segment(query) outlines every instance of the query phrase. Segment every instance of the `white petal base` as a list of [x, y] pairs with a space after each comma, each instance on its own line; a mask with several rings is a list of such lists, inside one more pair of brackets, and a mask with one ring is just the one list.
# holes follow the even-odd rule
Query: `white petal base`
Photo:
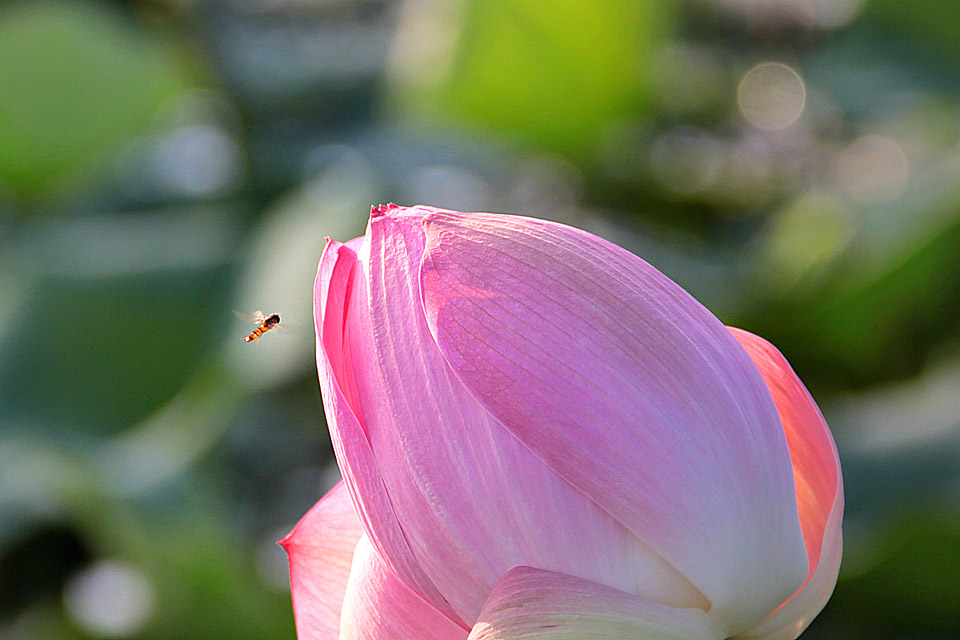
[[720, 625], [699, 609], [681, 609], [660, 605], [612, 588], [571, 576], [525, 567], [515, 567], [503, 576], [491, 594], [467, 640], [637, 640], [722, 640], [724, 633]]

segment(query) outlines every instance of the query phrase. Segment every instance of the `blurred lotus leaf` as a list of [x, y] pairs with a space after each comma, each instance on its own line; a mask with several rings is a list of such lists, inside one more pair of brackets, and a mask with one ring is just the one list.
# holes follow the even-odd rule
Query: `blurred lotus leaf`
[[33, 0], [11, 3], [0, 9], [0, 187], [22, 198], [35, 198], [78, 177], [90, 166], [127, 137], [148, 125], [167, 100], [187, 84], [184, 66], [171, 49], [104, 4], [85, 1]]
[[226, 305], [221, 292], [229, 272], [229, 249], [236, 241], [235, 212], [228, 208], [210, 208], [119, 215], [89, 216], [42, 225], [46, 231], [22, 238], [16, 252], [18, 265], [33, 265], [37, 274], [17, 311], [32, 319], [14, 339], [0, 344], [0, 404], [5, 409], [0, 419], [12, 416], [33, 417], [69, 425], [72, 430], [103, 434], [118, 432], [141, 420], [174, 396], [197, 366], [217, 320]]
[[[799, 371], [816, 371], [822, 379], [857, 387], [886, 379], [915, 375], [922, 369], [931, 348], [960, 335], [958, 324], [960, 273], [960, 191], [954, 184], [955, 167], [949, 164], [943, 169], [946, 179], [922, 186], [895, 202], [864, 212], [855, 232], [837, 245], [837, 255], [818, 267], [820, 272], [809, 278], [804, 291], [780, 288], [749, 321], [762, 329], [789, 352], [796, 352], [795, 365]], [[826, 221], [829, 212], [815, 211], [816, 206], [806, 214], [818, 218], [822, 234], [832, 231]], [[789, 274], [776, 267], [763, 276], [772, 284], [780, 284]], [[793, 242], [802, 242], [795, 232]]]
[[[444, 6], [445, 19], [437, 21], [437, 8], [428, 2], [412, 3], [423, 8], [400, 28], [395, 60], [401, 87], [401, 99], [426, 114], [495, 130], [547, 149], [581, 157], [590, 154], [609, 123], [643, 110], [652, 99], [653, 54], [670, 20], [673, 4], [622, 0], [594, 3], [571, 0], [519, 0], [507, 4], [486, 0]], [[453, 5], [463, 8], [463, 16], [454, 16]], [[440, 69], [439, 73], [424, 74], [425, 68]]]
[[824, 626], [836, 630], [832, 637], [885, 638], [951, 638], [960, 627], [960, 592], [957, 588], [957, 576], [960, 569], [960, 556], [956, 552], [960, 539], [960, 522], [956, 516], [955, 507], [933, 504], [908, 512], [886, 526], [873, 542], [872, 555], [851, 563], [852, 567], [843, 570], [835, 598], [824, 612]]
[[960, 55], [960, 41], [956, 34], [956, 26], [960, 21], [960, 4], [953, 0], [925, 0], [920, 3], [906, 3], [899, 0], [872, 0], [867, 7], [870, 14], [878, 18], [899, 35], [905, 33], [929, 49], [938, 50], [951, 56], [956, 60], [956, 56]]

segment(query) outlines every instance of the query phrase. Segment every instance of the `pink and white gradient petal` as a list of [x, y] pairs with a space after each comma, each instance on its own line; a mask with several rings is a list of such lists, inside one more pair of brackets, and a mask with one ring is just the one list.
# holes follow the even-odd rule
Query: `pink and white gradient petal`
[[343, 603], [340, 640], [466, 640], [469, 631], [455, 623], [409, 588], [389, 569], [364, 535], [357, 546]]
[[633, 254], [586, 232], [543, 220], [417, 208], [425, 237], [419, 284], [427, 323], [448, 365], [478, 403], [548, 466], [617, 520], [690, 581], [710, 601], [711, 613], [725, 622], [730, 636], [754, 625], [799, 588], [807, 576], [807, 559], [799, 524], [790, 458], [777, 410], [757, 369], [723, 325], [685, 291]]
[[346, 244], [328, 241], [319, 265], [314, 305], [317, 336], [317, 352], [318, 370], [327, 421], [333, 446], [340, 469], [360, 521], [378, 552], [387, 562], [394, 573], [403, 577], [410, 587], [450, 615], [456, 617], [414, 558], [395, 513], [365, 432], [345, 393], [353, 392], [353, 361], [348, 350], [342, 347], [345, 309], [358, 274], [356, 248], [362, 244], [362, 238]]
[[598, 640], [721, 640], [725, 633], [716, 621], [700, 610], [666, 607], [590, 581], [528, 567], [516, 567], [503, 576], [491, 594], [469, 636], [469, 640]]
[[299, 640], [338, 640], [340, 633], [340, 615], [355, 549], [363, 533], [363, 529], [357, 517], [345, 486], [342, 482], [329, 491], [300, 521], [280, 543], [289, 555], [290, 578], [295, 621]]

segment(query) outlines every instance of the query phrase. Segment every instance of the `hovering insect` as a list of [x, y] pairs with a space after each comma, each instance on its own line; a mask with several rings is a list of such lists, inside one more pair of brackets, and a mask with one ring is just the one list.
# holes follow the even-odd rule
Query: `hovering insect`
[[245, 342], [255, 342], [267, 332], [274, 329], [278, 329], [281, 321], [281, 317], [279, 313], [273, 313], [269, 315], [264, 315], [262, 311], [258, 310], [253, 314], [245, 314], [238, 312], [233, 312], [240, 318], [260, 325], [244, 338]]

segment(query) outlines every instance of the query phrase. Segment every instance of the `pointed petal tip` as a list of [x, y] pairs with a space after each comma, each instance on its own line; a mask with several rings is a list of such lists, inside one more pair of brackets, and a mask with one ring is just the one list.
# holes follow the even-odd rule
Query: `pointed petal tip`
[[385, 205], [375, 205], [371, 206], [370, 220], [372, 221], [384, 218], [403, 217], [409, 215], [423, 215], [428, 212], [435, 210], [433, 207], [422, 205], [402, 206], [392, 202]]
[[410, 206], [390, 205], [376, 207], [369, 219], [365, 238], [379, 238], [378, 242], [371, 240], [374, 245], [379, 246], [385, 242], [391, 246], [394, 241], [387, 238], [398, 239], [402, 237], [406, 243], [413, 243], [412, 247], [422, 245], [424, 233], [424, 227], [429, 216], [439, 210], [422, 205]]
[[386, 205], [380, 205], [372, 206], [370, 215], [367, 226], [366, 237], [376, 232], [385, 233], [385, 229], [393, 229], [397, 221], [409, 217], [410, 208], [399, 206], [393, 203]]
[[298, 532], [303, 524], [307, 514], [305, 514], [304, 518], [297, 522], [291, 530], [277, 542], [289, 556], [292, 552], [295, 545], [296, 545]]
[[331, 237], [327, 236], [326, 235], [325, 239], [323, 251], [324, 254], [330, 250], [335, 249], [336, 245], [341, 244], [336, 240]]
[[362, 525], [356, 514], [345, 485], [341, 481], [312, 507], [280, 543], [288, 553], [292, 604], [298, 637], [304, 640], [332, 640], [339, 636], [340, 614], [355, 549], [363, 533]]
[[381, 204], [377, 205], [371, 205], [370, 215], [371, 219], [383, 216], [392, 210], [399, 208], [396, 204], [391, 202], [386, 205]]
[[303, 524], [303, 518], [284, 536], [275, 542], [289, 555], [293, 552], [293, 549], [297, 543], [298, 532]]
[[392, 202], [386, 205], [371, 205], [370, 223], [386, 219], [392, 219], [412, 217], [423, 219], [425, 224], [431, 215], [439, 213], [446, 214], [465, 215], [460, 213], [428, 205], [419, 204], [406, 206], [404, 205], [398, 205]]

